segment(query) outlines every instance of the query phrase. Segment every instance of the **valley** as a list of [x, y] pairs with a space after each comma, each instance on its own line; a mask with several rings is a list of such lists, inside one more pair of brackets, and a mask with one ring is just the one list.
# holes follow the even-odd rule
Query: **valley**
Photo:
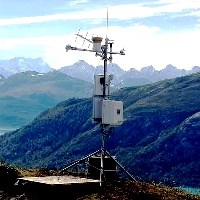
[[[138, 177], [145, 181], [150, 181], [161, 182], [168, 185], [178, 186], [199, 187], [199, 162], [200, 158], [198, 153], [200, 144], [200, 101], [199, 103], [200, 74], [196, 73], [188, 76], [162, 81], [156, 83], [143, 86], [123, 88], [111, 94], [111, 98], [124, 101], [124, 112], [125, 122], [114, 130], [114, 133], [110, 135], [106, 144], [107, 148], [132, 175]], [[92, 98], [73, 98], [64, 101], [52, 108], [47, 110], [36, 117], [27, 125], [19, 129], [9, 133], [4, 134], [0, 139], [0, 155], [6, 162], [15, 165], [24, 167], [45, 168], [62, 168], [72, 161], [80, 158], [100, 148], [100, 139], [99, 128], [92, 123]]]
[[[20, 57], [17, 57], [9, 60], [0, 60], [0, 125], [4, 127], [9, 127], [13, 129], [24, 126], [31, 122], [34, 118], [42, 112], [55, 106], [62, 101], [72, 98], [85, 98], [92, 97], [93, 89], [93, 78], [94, 74], [103, 74], [103, 66], [95, 66], [90, 65], [84, 61], [80, 60], [72, 65], [63, 67], [57, 70], [50, 68], [48, 64], [40, 58], [33, 59]], [[190, 70], [186, 70], [178, 69], [172, 65], [168, 65], [162, 70], [158, 71], [152, 66], [143, 67], [140, 71], [133, 68], [127, 71], [125, 71], [116, 64], [108, 64], [108, 74], [114, 74], [114, 78], [112, 81], [111, 91], [113, 92], [121, 88], [137, 86], [154, 83], [166, 79], [185, 76], [190, 74], [200, 72], [200, 67], [195, 66]]]

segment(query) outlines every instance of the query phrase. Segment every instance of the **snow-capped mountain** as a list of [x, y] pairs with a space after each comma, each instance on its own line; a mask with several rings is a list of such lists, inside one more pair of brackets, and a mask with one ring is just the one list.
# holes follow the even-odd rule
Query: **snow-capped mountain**
[[22, 72], [29, 71], [36, 71], [42, 73], [46, 73], [52, 70], [48, 64], [41, 59], [43, 58], [30, 59], [32, 58], [15, 57], [17, 58], [15, 58], [8, 60], [1, 60], [0, 63], [0, 74], [1, 74], [6, 77], [9, 77], [10, 75]]
[[183, 69], [178, 69], [172, 65], [170, 64], [165, 67], [167, 68], [163, 68], [165, 69], [159, 71], [160, 79], [169, 79], [178, 77], [187, 75], [188, 74], [187, 70]]
[[6, 80], [4, 76], [0, 74], [0, 86], [3, 82], [4, 84], [5, 79]]
[[[112, 74], [116, 76], [117, 77], [121, 76], [125, 71], [122, 69], [116, 64], [112, 63], [113, 64], [108, 64], [108, 67], [107, 68], [108, 74]], [[95, 74], [103, 74], [104, 68], [101, 64], [100, 66], [97, 66], [96, 69]]]
[[[140, 71], [133, 68], [127, 71], [125, 71], [118, 66], [119, 65], [112, 63], [114, 64], [108, 64], [108, 74], [113, 74], [114, 78], [111, 84], [118, 88], [125, 87], [141, 85], [152, 83], [156, 82], [161, 80], [174, 78], [187, 75], [194, 73], [200, 72], [200, 66], [195, 66], [190, 70], [179, 69], [169, 64], [163, 69], [159, 71], [152, 66], [143, 67]], [[47, 63], [40, 58], [34, 59], [28, 58], [18, 57], [10, 60], [4, 60], [0, 61], [0, 74], [6, 78], [14, 74], [27, 71], [35, 71], [39, 73], [46, 73], [52, 70]], [[95, 67], [89, 64], [82, 60], [79, 61], [69, 66], [65, 66], [57, 70], [69, 76], [83, 80], [92, 83], [94, 78], [94, 74], [103, 74], [103, 67], [102, 65]]]
[[[143, 67], [141, 70], [137, 70], [133, 68], [127, 71], [122, 70], [117, 64], [108, 64], [108, 69], [107, 67], [108, 74], [113, 74], [114, 78], [112, 82], [112, 85], [119, 88], [124, 87], [134, 86], [147, 84], [156, 82], [161, 80], [174, 78], [177, 77], [188, 75], [194, 73], [200, 72], [200, 67], [196, 66], [194, 67], [190, 70], [179, 69], [170, 64], [166, 66], [167, 67], [159, 71], [157, 70], [152, 66]], [[63, 67], [58, 71], [60, 71], [70, 76], [90, 82], [93, 82], [93, 78], [94, 74], [103, 74], [103, 67], [102, 65], [95, 67], [89, 64], [82, 60], [81, 60], [76, 63], [70, 66]]]
[[10, 77], [8, 76], [12, 75], [12, 73], [2, 67], [1, 68], [1, 63], [0, 66], [0, 74], [4, 76], [5, 77]]
[[196, 73], [200, 72], [200, 67], [198, 66], [194, 66], [191, 71], [190, 69], [188, 72], [189, 74]]
[[129, 86], [142, 85], [156, 82], [161, 80], [170, 79], [187, 75], [194, 73], [200, 72], [200, 67], [197, 66], [192, 68], [191, 70], [179, 69], [174, 66], [170, 64], [163, 69], [159, 71], [160, 70], [156, 70], [153, 66], [144, 67], [139, 71], [133, 68], [123, 74], [120, 78], [121, 80], [120, 87], [125, 87]]
[[[94, 74], [103, 74], [103, 67], [102, 65], [95, 67], [89, 64], [82, 60], [79, 60], [79, 61], [70, 66], [65, 66], [58, 70], [63, 73], [64, 73], [69, 76], [80, 79], [90, 82], [93, 82], [94, 78]], [[122, 69], [116, 64], [108, 64], [108, 74], [113, 74], [114, 76], [114, 82], [118, 81], [118, 79], [125, 71]]]
[[80, 79], [84, 80], [88, 82], [92, 82], [93, 80], [93, 79], [95, 72], [95, 67], [91, 65], [90, 65], [84, 61], [83, 60], [79, 60], [79, 61], [70, 66], [66, 66], [59, 69], [59, 71], [69, 76]]

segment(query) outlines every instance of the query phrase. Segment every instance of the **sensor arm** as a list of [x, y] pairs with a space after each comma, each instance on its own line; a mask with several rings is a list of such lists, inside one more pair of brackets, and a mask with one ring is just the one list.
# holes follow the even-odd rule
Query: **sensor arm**
[[66, 46], [65, 48], [67, 53], [69, 50], [73, 50], [84, 51], [92, 52], [96, 52], [96, 51], [88, 49], [81, 48], [75, 47], [70, 46], [72, 45], [66, 45]]
[[[74, 47], [68, 44], [68, 46], [67, 44], [65, 48], [67, 53], [69, 50], [73, 50], [84, 51], [93, 52], [97, 53], [98, 56], [102, 56], [98, 53], [101, 53], [93, 50], [87, 49], [82, 48]], [[109, 54], [116, 54], [125, 55], [125, 54], [124, 50], [119, 51], [121, 52], [106, 52]]]

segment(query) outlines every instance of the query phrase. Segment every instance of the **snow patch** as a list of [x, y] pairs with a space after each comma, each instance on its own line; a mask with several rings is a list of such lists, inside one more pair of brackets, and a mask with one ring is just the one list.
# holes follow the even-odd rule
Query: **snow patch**
[[37, 73], [39, 74], [32, 74], [29, 76], [33, 77], [38, 76], [43, 76], [45, 74], [41, 73]]

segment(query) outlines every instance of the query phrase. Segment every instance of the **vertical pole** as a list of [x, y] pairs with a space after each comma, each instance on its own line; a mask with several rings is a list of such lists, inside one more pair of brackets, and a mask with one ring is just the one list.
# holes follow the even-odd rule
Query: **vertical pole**
[[104, 76], [103, 91], [103, 99], [107, 98], [106, 97], [107, 82], [107, 58], [108, 44], [108, 38], [106, 38], [105, 41], [105, 48], [103, 52], [104, 67]]
[[100, 186], [102, 186], [102, 183], [104, 179], [104, 164], [105, 150], [105, 131], [104, 133], [105, 129], [103, 123], [102, 126], [102, 131], [101, 138], [102, 142], [101, 151], [101, 161], [100, 176]]
[[104, 77], [103, 90], [103, 99], [107, 98], [106, 97], [106, 91], [107, 87], [106, 89], [107, 79], [107, 59], [105, 59], [104, 62]]
[[[101, 136], [102, 140], [101, 155], [101, 161], [100, 178], [100, 186], [102, 186], [102, 182], [104, 177], [104, 165], [105, 149], [105, 142], [106, 132], [106, 128], [104, 124], [102, 124], [102, 131]], [[107, 93], [106, 95], [107, 91], [107, 59], [108, 43], [108, 39], [106, 36], [105, 43], [105, 47], [103, 51], [104, 68], [104, 74], [103, 91], [103, 99], [104, 101], [107, 97]]]

